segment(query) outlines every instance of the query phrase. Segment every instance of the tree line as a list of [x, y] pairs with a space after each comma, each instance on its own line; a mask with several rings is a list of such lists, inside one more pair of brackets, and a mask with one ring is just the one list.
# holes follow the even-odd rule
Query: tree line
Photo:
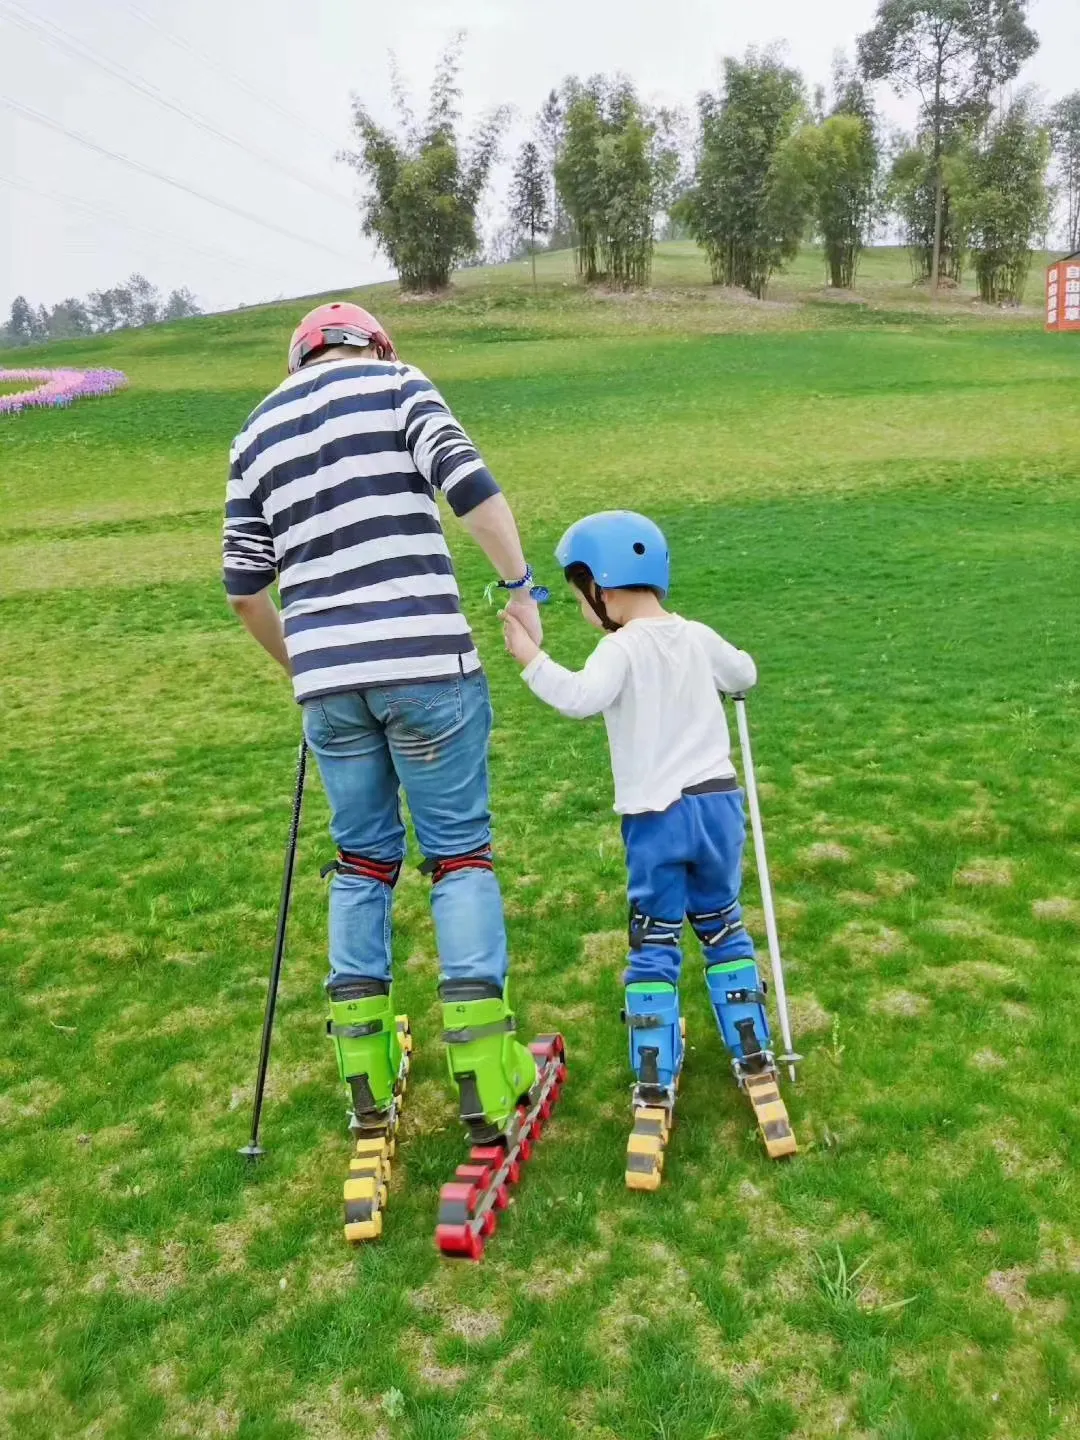
[[144, 276], [135, 272], [123, 283], [106, 289], [93, 291], [84, 299], [69, 297], [49, 307], [31, 305], [25, 296], [17, 296], [13, 302], [9, 319], [0, 330], [0, 347], [12, 348], [105, 333], [198, 315], [203, 312], [188, 288], [173, 289], [166, 297]]
[[[837, 63], [830, 92], [813, 91], [775, 48], [725, 60], [718, 90], [699, 95], [694, 115], [648, 106], [626, 77], [569, 78], [550, 92], [515, 159], [509, 197], [510, 225], [500, 235], [499, 258], [532, 255], [539, 249], [573, 247], [581, 279], [627, 289], [648, 284], [659, 226], [694, 238], [706, 253], [714, 282], [763, 296], [770, 280], [808, 238], [821, 243], [828, 285], [851, 288], [864, 247], [887, 215], [900, 221], [916, 278], [932, 285], [957, 284], [970, 266], [985, 301], [1019, 302], [1035, 245], [1045, 237], [1058, 194], [1063, 202], [1069, 248], [1080, 249], [1080, 90], [1046, 111], [1029, 91], [1010, 89], [1039, 42], [1027, 19], [1028, 0], [879, 0], [873, 26], [857, 40], [855, 60]], [[382, 126], [362, 100], [354, 104], [355, 148], [343, 155], [363, 180], [362, 225], [395, 266], [404, 290], [436, 290], [447, 285], [453, 267], [473, 262], [481, 252], [478, 211], [509, 117], [506, 108], [490, 114], [472, 136], [462, 133], [459, 37], [446, 52], [436, 74], [425, 119], [416, 121], [399, 79], [393, 79], [398, 125]], [[917, 100], [915, 133], [898, 141], [887, 134], [873, 102], [878, 83]], [[1050, 183], [1051, 158], [1056, 159], [1056, 186]]]

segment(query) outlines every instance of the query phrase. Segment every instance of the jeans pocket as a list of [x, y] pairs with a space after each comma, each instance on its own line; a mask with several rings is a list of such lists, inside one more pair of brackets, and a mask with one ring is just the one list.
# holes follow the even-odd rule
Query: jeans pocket
[[315, 698], [302, 702], [302, 719], [304, 735], [309, 745], [315, 748], [326, 745], [335, 738], [335, 732], [326, 711], [322, 698]]
[[444, 738], [460, 726], [463, 718], [463, 700], [460, 680], [455, 679], [449, 683], [438, 681], [394, 688], [389, 697], [389, 729], [401, 738], [433, 743]]

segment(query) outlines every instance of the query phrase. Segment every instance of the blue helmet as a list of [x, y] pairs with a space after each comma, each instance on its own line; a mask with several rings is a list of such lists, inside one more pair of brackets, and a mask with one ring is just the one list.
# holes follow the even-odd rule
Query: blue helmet
[[566, 531], [555, 551], [556, 558], [564, 570], [571, 565], [580, 564], [588, 568], [598, 586], [609, 590], [638, 585], [655, 588], [664, 598], [669, 587], [670, 566], [667, 541], [658, 526], [646, 517], [631, 511], [621, 510], [597, 513], [579, 520]]

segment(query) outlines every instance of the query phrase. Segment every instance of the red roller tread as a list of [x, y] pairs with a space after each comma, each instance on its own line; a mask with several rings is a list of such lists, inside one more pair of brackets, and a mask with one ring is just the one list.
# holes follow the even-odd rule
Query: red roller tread
[[495, 1172], [494, 1166], [475, 1164], [474, 1165], [464, 1164], [458, 1166], [455, 1172], [455, 1179], [460, 1182], [475, 1186], [482, 1190], [488, 1185]]
[[[442, 1254], [480, 1261], [487, 1239], [497, 1230], [498, 1212], [506, 1211], [510, 1203], [509, 1188], [520, 1181], [522, 1166], [527, 1163], [559, 1098], [569, 1072], [565, 1060], [565, 1045], [560, 1034], [533, 1043], [528, 1047], [542, 1070], [556, 1060], [553, 1083], [532, 1120], [528, 1122], [529, 1104], [520, 1105], [517, 1112], [521, 1131], [517, 1143], [517, 1156], [509, 1162], [504, 1180], [490, 1198], [490, 1206], [480, 1220], [462, 1224], [437, 1224], [435, 1243]], [[506, 1163], [506, 1149], [499, 1145], [471, 1146], [468, 1163], [456, 1166], [455, 1179], [440, 1189], [440, 1204], [445, 1201], [463, 1204], [468, 1215], [475, 1215], [477, 1204], [498, 1170]]]
[[440, 1194], [440, 1202], [445, 1201], [461, 1202], [465, 1204], [470, 1215], [475, 1208], [478, 1192], [476, 1187], [473, 1183], [448, 1182], [441, 1187]]
[[438, 1225], [436, 1231], [436, 1239], [438, 1247], [442, 1253], [450, 1255], [459, 1255], [471, 1260], [479, 1260], [482, 1256], [484, 1248], [484, 1239], [466, 1226], [448, 1225]]

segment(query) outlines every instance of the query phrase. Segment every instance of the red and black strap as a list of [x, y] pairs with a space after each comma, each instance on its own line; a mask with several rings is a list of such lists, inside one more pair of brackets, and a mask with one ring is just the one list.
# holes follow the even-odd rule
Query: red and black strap
[[429, 876], [434, 886], [451, 874], [468, 869], [493, 870], [492, 850], [489, 844], [462, 855], [447, 857], [429, 857], [420, 867], [421, 873]]
[[344, 875], [352, 875], [368, 879], [385, 885], [392, 889], [396, 884], [400, 874], [402, 864], [401, 860], [393, 861], [383, 861], [345, 851], [339, 850], [337, 858], [322, 868], [320, 873], [323, 878], [333, 872]]

